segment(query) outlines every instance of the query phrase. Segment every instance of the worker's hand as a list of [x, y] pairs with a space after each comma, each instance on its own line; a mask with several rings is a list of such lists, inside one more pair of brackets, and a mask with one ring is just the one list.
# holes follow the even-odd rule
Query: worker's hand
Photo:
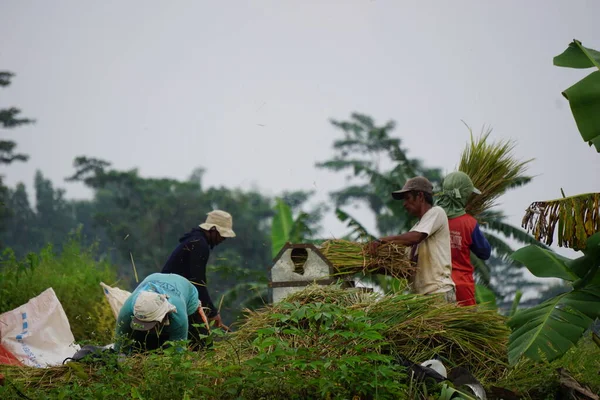
[[378, 247], [382, 242], [379, 240], [376, 240], [369, 242], [367, 246], [367, 250], [368, 254], [373, 255], [373, 256], [377, 254], [377, 251]]
[[215, 328], [216, 327], [220, 328], [228, 332], [230, 331], [230, 328], [223, 324], [220, 314], [217, 314], [215, 317], [211, 318], [209, 318], [209, 321], [214, 321]]

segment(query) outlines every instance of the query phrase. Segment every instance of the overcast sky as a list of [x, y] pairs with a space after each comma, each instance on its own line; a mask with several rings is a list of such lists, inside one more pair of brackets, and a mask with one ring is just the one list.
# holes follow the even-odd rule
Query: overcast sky
[[[529, 172], [537, 176], [531, 184], [503, 196], [501, 207], [516, 226], [531, 201], [560, 198], [560, 187], [569, 195], [600, 190], [600, 156], [582, 141], [562, 91], [592, 71], [553, 67], [552, 60], [575, 38], [592, 48], [600, 48], [599, 1], [401, 1], [279, 1], [231, 2], [227, 5], [205, 1], [105, 1], [98, 2], [1, 0], [0, 5], [0, 69], [17, 73], [10, 88], [0, 90], [0, 107], [17, 106], [38, 123], [1, 133], [1, 137], [17, 140], [20, 151], [30, 155], [28, 163], [16, 163], [0, 171], [10, 186], [22, 181], [31, 186], [36, 168], [77, 199], [91, 195], [82, 185], [63, 182], [73, 171], [72, 160], [80, 154], [110, 160], [118, 170], [138, 167], [142, 176], [186, 179], [195, 167], [206, 167], [205, 185], [259, 189], [272, 196], [284, 190], [315, 189], [319, 200], [326, 200], [328, 192], [345, 186], [343, 175], [316, 169], [313, 165], [332, 156], [331, 144], [341, 133], [329, 124], [329, 118], [346, 119], [353, 111], [369, 114], [382, 124], [392, 118], [397, 124], [396, 134], [413, 156], [451, 172], [470, 135], [461, 120], [479, 131], [484, 123], [494, 128], [493, 139], [517, 139], [516, 156], [535, 159]], [[332, 214], [327, 216], [323, 236], [340, 236], [346, 231]], [[374, 229], [374, 218], [367, 211], [349, 209], [369, 228]]]

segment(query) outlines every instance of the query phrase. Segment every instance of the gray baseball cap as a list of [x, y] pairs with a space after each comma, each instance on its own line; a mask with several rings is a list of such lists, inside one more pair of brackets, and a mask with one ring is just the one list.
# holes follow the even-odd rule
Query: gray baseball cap
[[433, 194], [433, 186], [431, 182], [426, 178], [422, 176], [419, 176], [408, 179], [402, 189], [397, 191], [392, 192], [393, 198], [397, 200], [402, 200], [405, 194], [412, 191], [419, 191], [431, 194]]

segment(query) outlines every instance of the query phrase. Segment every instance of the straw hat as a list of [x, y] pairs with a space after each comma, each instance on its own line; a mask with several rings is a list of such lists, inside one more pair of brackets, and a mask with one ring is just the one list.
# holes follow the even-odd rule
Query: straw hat
[[205, 223], [199, 225], [200, 228], [207, 230], [209, 230], [214, 226], [223, 238], [232, 238], [236, 236], [232, 228], [232, 218], [230, 214], [224, 211], [220, 210], [215, 210], [208, 213]]

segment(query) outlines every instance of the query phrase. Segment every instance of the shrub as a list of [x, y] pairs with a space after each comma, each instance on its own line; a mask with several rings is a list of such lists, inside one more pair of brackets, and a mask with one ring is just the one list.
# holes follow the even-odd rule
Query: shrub
[[20, 306], [50, 287], [54, 290], [67, 316], [74, 336], [77, 341], [93, 341], [97, 343], [109, 343], [113, 335], [115, 320], [109, 305], [98, 282], [103, 281], [108, 284], [113, 284], [116, 280], [116, 269], [108, 263], [96, 261], [96, 246], [83, 248], [79, 237], [75, 235], [68, 239], [59, 255], [52, 245], [48, 245], [37, 254], [31, 253], [21, 260], [17, 260], [12, 249], [6, 249], [0, 256], [0, 314]]

